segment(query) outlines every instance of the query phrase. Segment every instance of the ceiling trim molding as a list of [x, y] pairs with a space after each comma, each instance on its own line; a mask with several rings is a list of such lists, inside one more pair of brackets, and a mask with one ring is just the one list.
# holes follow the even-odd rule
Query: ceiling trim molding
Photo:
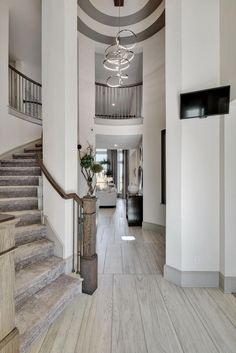
[[[89, 27], [78, 17], [77, 20], [77, 27], [78, 31], [93, 40], [97, 42], [98, 42], [109, 45], [113, 44], [115, 41], [115, 37], [107, 36], [102, 34], [95, 31]], [[165, 27], [165, 10], [164, 10], [160, 17], [149, 27], [143, 31], [136, 34], [137, 36], [137, 42], [141, 42], [149, 38], [159, 31], [163, 28]], [[133, 36], [129, 36], [131, 37], [126, 37], [123, 39], [123, 43], [126, 44], [131, 44], [133, 41]]]
[[[78, 4], [81, 9], [89, 16], [98, 22], [102, 23], [102, 24], [114, 27], [118, 27], [119, 25], [119, 17], [117, 16], [113, 16], [107, 15], [96, 9], [92, 3], [88, 0], [77, 0]], [[164, 0], [149, 0], [148, 2], [142, 9], [131, 15], [125, 16], [120, 17], [120, 26], [122, 27], [132, 25], [137, 23], [143, 20], [151, 15], [159, 6], [162, 2]]]

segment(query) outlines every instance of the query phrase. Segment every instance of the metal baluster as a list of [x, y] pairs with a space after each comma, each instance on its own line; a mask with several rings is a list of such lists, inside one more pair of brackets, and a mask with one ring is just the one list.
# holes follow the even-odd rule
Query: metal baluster
[[75, 237], [76, 239], [75, 234], [75, 201], [73, 198], [73, 221], [72, 219], [73, 223], [73, 237], [72, 252], [72, 273], [76, 272], [75, 271]]
[[11, 76], [11, 70], [9, 67], [9, 95], [8, 99], [9, 103], [9, 106], [11, 106], [11, 86], [12, 88], [11, 79], [12, 81]]

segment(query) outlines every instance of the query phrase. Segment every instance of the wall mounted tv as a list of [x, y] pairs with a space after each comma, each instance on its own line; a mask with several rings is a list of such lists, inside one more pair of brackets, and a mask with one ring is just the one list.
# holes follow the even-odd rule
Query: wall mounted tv
[[229, 113], [230, 95], [230, 86], [224, 86], [215, 88], [198, 91], [180, 94], [180, 119], [202, 118], [206, 118], [207, 116], [216, 115], [224, 115]]

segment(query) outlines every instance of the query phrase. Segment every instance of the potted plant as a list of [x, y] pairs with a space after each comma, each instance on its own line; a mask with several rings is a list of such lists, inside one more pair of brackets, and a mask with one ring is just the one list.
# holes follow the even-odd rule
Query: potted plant
[[84, 150], [82, 150], [82, 146], [78, 145], [79, 154], [81, 171], [87, 183], [88, 189], [87, 196], [91, 196], [90, 197], [94, 196], [94, 192], [96, 187], [96, 174], [100, 173], [103, 169], [102, 165], [98, 163], [95, 162], [95, 159], [93, 151], [93, 147], [90, 145]]

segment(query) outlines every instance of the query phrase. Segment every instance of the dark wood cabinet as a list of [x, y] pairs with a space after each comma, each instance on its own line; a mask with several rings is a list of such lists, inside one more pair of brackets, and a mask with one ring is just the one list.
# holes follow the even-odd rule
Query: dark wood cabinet
[[137, 195], [127, 194], [126, 197], [126, 216], [128, 223], [129, 226], [142, 226], [143, 216], [143, 196], [141, 195]]

